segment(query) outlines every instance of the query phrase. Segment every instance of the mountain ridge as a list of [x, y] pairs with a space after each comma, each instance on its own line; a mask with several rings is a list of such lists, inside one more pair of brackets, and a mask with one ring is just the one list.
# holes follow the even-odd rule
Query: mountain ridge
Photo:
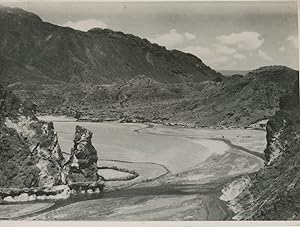
[[[85, 32], [44, 22], [36, 15], [20, 9], [5, 7], [0, 9], [0, 16], [1, 20], [0, 25], [0, 58], [2, 66], [0, 73], [0, 79], [4, 80], [6, 75], [13, 70], [29, 70], [31, 74], [45, 77], [51, 80], [66, 82], [88, 82], [100, 84], [125, 81], [139, 74], [144, 74], [160, 82], [169, 83], [191, 81], [196, 81], [213, 80], [217, 78], [223, 78], [223, 76], [204, 64], [200, 59], [195, 56], [176, 50], [170, 50], [133, 35], [106, 29], [95, 28]], [[6, 62], [17, 62], [19, 66], [12, 66]], [[29, 77], [25, 75], [21, 79], [25, 80]], [[15, 79], [7, 82], [12, 82], [21, 81]]]

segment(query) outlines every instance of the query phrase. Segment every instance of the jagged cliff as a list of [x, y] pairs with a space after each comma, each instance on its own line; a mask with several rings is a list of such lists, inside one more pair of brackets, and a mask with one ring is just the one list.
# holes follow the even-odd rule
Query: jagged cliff
[[64, 161], [57, 139], [57, 136], [52, 123], [41, 122], [36, 119], [31, 105], [26, 105], [19, 100], [13, 93], [0, 87], [1, 113], [1, 117], [0, 121], [1, 127], [0, 141], [1, 157], [1, 187], [15, 187], [19, 188], [26, 187], [50, 187], [61, 183], [61, 177], [60, 170]]
[[295, 95], [289, 95], [281, 98], [281, 109], [271, 118], [267, 124], [267, 146], [265, 150], [266, 162], [265, 167], [252, 177], [245, 177], [237, 179], [232, 183], [223, 189], [223, 194], [221, 199], [228, 201], [229, 206], [236, 214], [234, 218], [240, 220], [287, 220], [300, 219], [300, 113], [298, 80], [294, 87]]
[[[7, 201], [18, 201], [20, 194], [22, 200], [31, 198], [30, 200], [38, 199], [35, 193], [39, 191], [39, 194], [54, 192], [54, 194], [64, 192], [66, 197], [70, 195], [65, 191], [70, 191], [67, 186], [73, 184], [73, 172], [65, 167], [65, 160], [63, 156], [58, 142], [58, 138], [53, 126], [53, 122], [46, 122], [40, 121], [35, 117], [34, 112], [35, 106], [29, 102], [23, 103], [12, 92], [7, 90], [0, 86], [0, 158], [1, 162], [0, 169], [0, 197]], [[98, 178], [96, 162], [98, 158], [97, 153], [91, 144], [91, 132], [85, 129], [77, 127], [76, 130], [75, 141], [75, 154], [79, 160], [83, 159], [79, 156], [84, 154], [86, 162], [78, 166], [77, 170], [84, 173], [80, 181], [101, 185], [101, 178]], [[30, 197], [28, 193], [32, 193], [30, 195], [35, 197]], [[82, 137], [78, 140], [78, 135]], [[53, 194], [51, 199], [55, 198]]]

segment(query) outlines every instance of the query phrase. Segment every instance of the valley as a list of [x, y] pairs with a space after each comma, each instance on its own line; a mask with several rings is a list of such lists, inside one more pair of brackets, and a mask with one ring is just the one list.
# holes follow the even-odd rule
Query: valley
[[[147, 32], [156, 27], [145, 26], [140, 30], [145, 30], [141, 37], [108, 28], [77, 29], [72, 26], [48, 22], [47, 17], [43, 17], [22, 9], [0, 6], [0, 220], [7, 220], [179, 221], [228, 220], [300, 220], [300, 180], [299, 169], [300, 163], [299, 74], [294, 63], [297, 37], [292, 35], [284, 37], [270, 26], [263, 26], [260, 31], [237, 31], [232, 33], [219, 30], [212, 26], [197, 27], [182, 26], [183, 30], [169, 29], [161, 37], [153, 33], [151, 38]], [[284, 26], [288, 14], [281, 14], [281, 29], [287, 29], [293, 35], [292, 26]], [[222, 64], [226, 70], [218, 72], [206, 64], [206, 60], [219, 68]], [[227, 13], [232, 23], [235, 13]], [[178, 21], [191, 19], [186, 14]], [[168, 47], [166, 40], [176, 45]], [[158, 27], [167, 25], [156, 21]], [[205, 15], [215, 20], [214, 11], [212, 15]], [[204, 16], [197, 13], [194, 18]], [[204, 23], [198, 19], [193, 22]], [[254, 27], [265, 24], [256, 23]], [[214, 30], [221, 33], [213, 35]]]

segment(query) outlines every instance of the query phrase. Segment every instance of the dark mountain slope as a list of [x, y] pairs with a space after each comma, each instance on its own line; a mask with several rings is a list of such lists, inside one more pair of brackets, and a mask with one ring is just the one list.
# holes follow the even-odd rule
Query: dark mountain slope
[[217, 77], [222, 78], [222, 75], [211, 69], [195, 56], [175, 50], [171, 51], [167, 50], [163, 47], [151, 43], [147, 40], [131, 35], [113, 31], [108, 29], [92, 29], [86, 33], [69, 28], [61, 27], [44, 22], [37, 16], [31, 13], [15, 8], [2, 7], [0, 10], [0, 62], [1, 66], [0, 75], [0, 80], [8, 82], [14, 82], [18, 81], [27, 82], [37, 81], [46, 82], [50, 80], [69, 82], [73, 81], [78, 82], [105, 83], [109, 84], [115, 82], [126, 81], [139, 74], [143, 74], [160, 82], [171, 82], [198, 81], [213, 80]]

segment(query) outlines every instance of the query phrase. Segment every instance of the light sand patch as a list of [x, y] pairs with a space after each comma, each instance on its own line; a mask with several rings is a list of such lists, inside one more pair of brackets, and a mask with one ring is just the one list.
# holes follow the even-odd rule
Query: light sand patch
[[229, 184], [225, 186], [222, 190], [222, 194], [223, 193], [220, 198], [220, 199], [224, 201], [228, 201], [232, 200], [240, 194], [250, 183], [250, 181], [251, 181], [249, 176], [244, 176], [235, 180]]
[[139, 131], [142, 132], [146, 132], [163, 135], [175, 136], [179, 136], [194, 137], [196, 136], [200, 138], [223, 138], [231, 141], [233, 144], [247, 148], [247, 149], [262, 153], [266, 146], [266, 132], [262, 130], [244, 129], [218, 129], [196, 128], [179, 128], [160, 125], [156, 125], [152, 128], [146, 128]]
[[113, 213], [105, 218], [107, 220], [128, 220], [132, 221], [143, 220], [145, 221], [150, 220], [164, 220], [167, 216], [169, 220], [176, 220], [180, 218], [176, 215], [182, 213], [188, 210], [196, 209], [199, 205], [199, 201], [198, 203], [192, 202], [198, 197], [195, 195], [187, 195], [185, 196], [162, 196], [151, 199], [137, 205], [125, 206], [115, 209]]
[[139, 176], [131, 180], [125, 181], [108, 181], [105, 183], [107, 187], [106, 186], [105, 191], [111, 191], [123, 188], [126, 188], [135, 185], [139, 183], [153, 180], [165, 175], [166, 174], [168, 174], [168, 170], [164, 168], [165, 167], [152, 163], [154, 164], [148, 163], [131, 163], [115, 161], [101, 160], [102, 159], [98, 160], [98, 165], [99, 167], [103, 166], [108, 167], [115, 167], [122, 168], [135, 171], [139, 174]]
[[186, 171], [171, 177], [166, 181], [171, 182], [178, 182], [188, 184], [200, 184], [208, 183], [214, 181], [218, 181], [230, 177], [239, 176], [237, 175], [252, 173], [258, 171], [264, 164], [263, 160], [245, 152], [241, 152], [236, 149], [230, 149], [230, 150], [221, 155], [217, 155], [209, 157], [206, 161], [197, 165]]
[[42, 116], [38, 116], [37, 118], [42, 121], [51, 122], [75, 122], [76, 120], [76, 118], [70, 117], [64, 115], [60, 116], [49, 115], [46, 115]]
[[231, 148], [228, 145], [221, 141], [218, 141], [206, 139], [192, 139], [193, 142], [200, 145], [205, 147], [209, 152], [210, 153], [214, 154], [221, 155], [225, 153], [225, 151], [229, 150]]
[[110, 181], [108, 180], [113, 180], [120, 179], [118, 180], [127, 179], [133, 177], [134, 175], [130, 173], [122, 171], [120, 171], [112, 169], [99, 169], [98, 172], [99, 175], [103, 177], [105, 178], [103, 179]]
[[6, 219], [15, 218], [35, 212], [51, 207], [55, 203], [22, 203], [20, 204], [12, 204], [0, 205], [0, 219]]

